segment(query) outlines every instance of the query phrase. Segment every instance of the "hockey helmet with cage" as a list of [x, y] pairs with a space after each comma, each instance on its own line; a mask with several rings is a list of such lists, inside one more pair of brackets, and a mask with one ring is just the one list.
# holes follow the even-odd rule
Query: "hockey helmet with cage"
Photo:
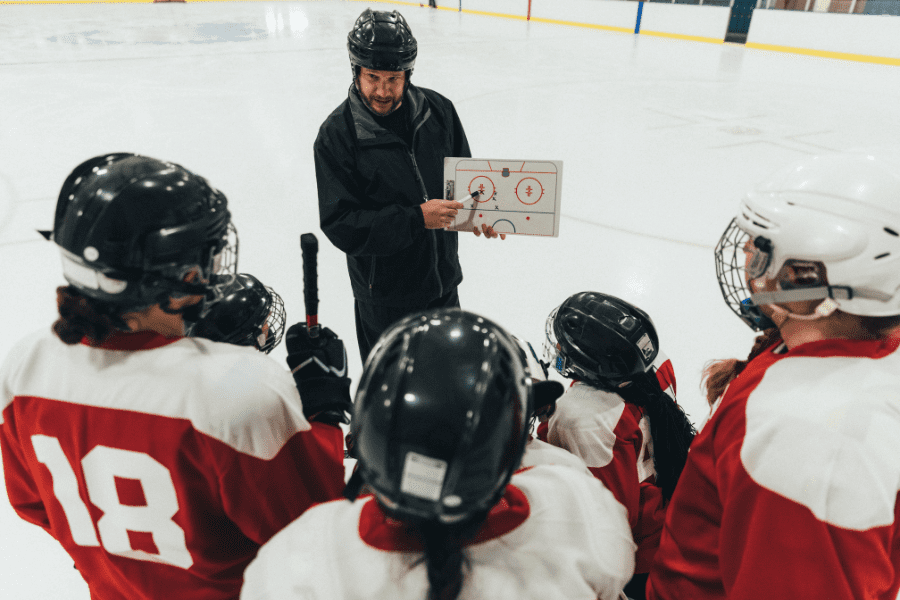
[[[900, 314], [900, 156], [893, 153], [841, 153], [819, 156], [804, 160], [776, 173], [744, 198], [737, 215], [727, 227], [715, 249], [717, 277], [725, 302], [748, 326], [757, 331], [774, 324], [758, 311], [761, 305], [822, 299], [813, 315], [825, 316], [838, 309], [847, 313], [863, 316], [892, 316]], [[751, 290], [749, 281], [764, 278], [774, 283], [774, 290], [763, 291]]]
[[351, 429], [359, 465], [348, 486], [347, 495], [352, 499], [364, 481], [388, 513], [399, 519], [422, 519], [450, 524], [466, 521], [480, 513], [486, 513], [501, 497], [514, 471], [519, 467], [527, 437], [533, 390], [515, 342], [502, 328], [487, 319], [459, 309], [441, 309], [408, 316], [383, 334], [367, 361], [356, 395]]
[[545, 360], [563, 376], [580, 380], [611, 389], [630, 381], [640, 374], [648, 371], [659, 353], [659, 340], [654, 324], [647, 313], [626, 301], [610, 295], [596, 292], [580, 292], [569, 297], [549, 315], [546, 323]]
[[354, 71], [359, 67], [383, 71], [412, 71], [417, 57], [417, 42], [405, 18], [397, 11], [373, 11], [367, 8], [357, 19], [347, 38], [347, 45], [351, 64]]
[[[157, 303], [168, 307], [168, 296], [209, 295], [219, 268], [218, 261], [232, 234], [226, 197], [203, 178], [175, 164], [128, 153], [116, 153], [94, 157], [77, 166], [63, 184], [57, 202], [52, 239], [61, 249], [64, 277], [83, 295], [115, 307], [120, 311], [135, 310]], [[183, 279], [193, 268], [199, 268], [199, 281], [188, 283]]]
[[218, 299], [212, 303], [203, 319], [195, 324], [191, 332], [192, 336], [238, 345], [251, 346], [267, 354], [279, 344], [284, 333], [286, 319], [283, 300], [273, 289], [264, 285], [253, 275], [241, 273], [219, 286]]

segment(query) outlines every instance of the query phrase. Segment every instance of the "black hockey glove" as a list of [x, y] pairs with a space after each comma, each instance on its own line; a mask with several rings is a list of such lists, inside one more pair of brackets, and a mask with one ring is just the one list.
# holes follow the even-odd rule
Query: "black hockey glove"
[[308, 420], [333, 424], [350, 422], [348, 414], [352, 407], [352, 401], [350, 395], [350, 380], [347, 376], [347, 359], [344, 344], [328, 327], [320, 327], [317, 338], [311, 338], [305, 322], [299, 322], [289, 328], [285, 337], [288, 354], [287, 363], [292, 373], [303, 403], [303, 411]]
[[549, 417], [555, 412], [556, 406], [556, 401], [564, 392], [564, 388], [562, 384], [556, 381], [549, 380], [537, 382], [533, 384], [534, 405], [534, 415], [540, 417]]

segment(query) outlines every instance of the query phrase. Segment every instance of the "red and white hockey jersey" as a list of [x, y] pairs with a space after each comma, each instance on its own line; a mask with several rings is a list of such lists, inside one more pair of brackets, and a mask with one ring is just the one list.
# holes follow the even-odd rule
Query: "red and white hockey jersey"
[[[465, 572], [459, 600], [614, 600], [633, 573], [634, 546], [623, 508], [595, 479], [570, 467], [540, 466], [515, 474], [502, 500], [494, 507], [474, 541], [466, 550], [470, 566]], [[427, 597], [428, 582], [420, 543], [401, 522], [388, 518], [370, 495], [355, 502], [337, 501], [316, 506], [270, 540], [247, 570], [241, 600], [421, 600]]]
[[729, 386], [714, 414], [694, 441], [668, 511], [665, 528], [648, 585], [648, 598], [707, 600], [795, 600], [799, 598], [838, 600], [895, 600], [900, 584], [900, 366], [899, 339], [884, 341], [829, 340], [807, 343], [783, 353], [783, 346], [767, 350], [751, 362]]
[[[555, 411], [548, 422], [547, 441], [580, 457], [591, 471], [627, 509], [634, 539], [638, 546], [635, 573], [648, 573], [658, 544], [665, 516], [661, 491], [654, 483], [653, 451], [648, 419], [641, 408], [627, 403], [617, 394], [603, 391], [584, 383], [575, 382], [557, 402]], [[652, 367], [663, 390], [674, 398], [676, 383], [671, 361], [660, 351]]]
[[339, 497], [343, 489], [342, 434], [338, 427], [306, 422], [292, 376], [271, 358], [249, 348], [189, 338], [167, 339], [151, 332], [118, 335], [99, 348], [82, 344], [67, 346], [48, 331], [18, 343], [0, 370], [0, 441], [6, 485], [11, 505], [22, 518], [43, 528], [64, 546], [87, 582], [94, 600], [192, 599], [203, 600], [236, 599], [244, 569], [263, 543], [313, 504]]

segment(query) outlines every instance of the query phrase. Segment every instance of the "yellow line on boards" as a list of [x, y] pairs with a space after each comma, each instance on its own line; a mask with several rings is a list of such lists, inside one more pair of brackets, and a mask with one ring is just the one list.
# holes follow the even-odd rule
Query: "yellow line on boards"
[[[436, 7], [439, 9], [455, 12], [459, 12], [483, 16], [499, 17], [520, 20], [526, 20], [526, 16], [475, 10], [463, 8], [461, 11], [455, 7]], [[429, 8], [426, 2], [406, 2], [399, 0], [348, 0], [355, 2], [383, 3], [405, 5]]]
[[896, 66], [900, 66], [900, 58], [895, 58], [819, 50], [785, 46], [747, 42], [745, 46], [753, 49], [797, 54], [827, 58], [888, 65]]
[[[374, 0], [374, 2], [409, 6], [422, 7], [423, 3], [419, 2], [412, 2], [397, 0]], [[371, 3], [373, 0], [350, 0], [348, 1], [361, 2], [367, 2]], [[223, 0], [226, 1], [231, 1], [229, 0]]]
[[674, 33], [654, 31], [645, 30], [641, 29], [639, 33], [641, 35], [646, 35], [653, 36], [700, 42], [720, 44], [724, 43], [723, 39]]
[[77, 4], [100, 3], [152, 3], [152, 0], [31, 0], [15, 2], [0, 0], [0, 5], [21, 5], [44, 4]]
[[557, 25], [570, 26], [611, 31], [630, 33], [633, 33], [634, 28], [621, 27], [577, 22], [558, 20], [540, 17], [536, 17], [532, 16], [530, 20], [534, 22], [538, 22]]
[[[551, 24], [580, 27], [584, 28], [597, 29], [631, 33], [633, 28], [620, 27], [560, 20], [532, 16], [530, 21]], [[436, 8], [442, 10], [472, 14], [477, 15], [512, 19], [517, 20], [528, 20], [527, 15], [519, 15], [476, 10], [463, 8], [460, 11], [457, 7], [445, 6], [439, 6]], [[426, 3], [405, 2], [398, 0], [374, 0], [376, 2], [416, 6], [422, 6]], [[348, 0], [356, 2], [370, 2], [371, 0]]]

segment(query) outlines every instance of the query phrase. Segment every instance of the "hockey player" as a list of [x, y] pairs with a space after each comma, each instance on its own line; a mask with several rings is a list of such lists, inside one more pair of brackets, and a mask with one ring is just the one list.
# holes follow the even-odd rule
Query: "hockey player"
[[225, 245], [230, 218], [226, 197], [201, 177], [177, 165], [141, 156], [120, 153], [95, 157], [78, 166], [62, 185], [51, 240], [59, 246], [67, 285], [58, 289], [59, 318], [51, 328], [20, 341], [0, 369], [0, 442], [6, 486], [11, 505], [22, 518], [46, 530], [69, 552], [96, 600], [139, 599], [235, 599], [238, 595], [244, 569], [263, 542], [313, 504], [340, 496], [343, 485], [341, 432], [337, 426], [308, 422], [307, 417], [334, 403], [337, 396], [308, 394], [302, 405], [296, 385], [323, 388], [315, 379], [330, 378], [349, 403], [349, 381], [324, 372], [303, 371], [294, 382], [285, 369], [255, 349], [184, 337], [185, 329], [203, 315], [208, 297], [214, 295], [219, 255]]
[[[454, 308], [410, 315], [387, 331], [375, 348], [359, 383], [351, 426], [357, 441], [358, 468], [348, 484], [347, 495], [353, 502], [337, 501], [316, 506], [272, 539], [247, 570], [241, 600], [339, 600], [345, 598], [538, 600], [553, 598], [614, 600], [632, 573], [634, 548], [623, 507], [589, 474], [564, 466], [539, 466], [517, 473], [527, 435], [532, 390], [514, 342], [500, 327], [476, 315]], [[355, 497], [363, 482], [375, 496]]]
[[779, 172], [746, 196], [715, 249], [718, 280], [727, 305], [755, 331], [776, 327], [781, 337], [751, 360], [730, 384], [709, 421], [695, 439], [672, 503], [647, 590], [649, 599], [729, 600], [819, 598], [834, 600], [895, 600], [900, 588], [900, 502], [900, 357], [896, 329], [900, 321], [900, 161], [895, 157], [842, 154], [811, 158]]
[[625, 591], [631, 598], [642, 598], [644, 585], [656, 550], [665, 516], [665, 508], [677, 481], [694, 433], [690, 421], [674, 401], [675, 381], [671, 363], [659, 349], [659, 341], [653, 322], [644, 311], [616, 297], [594, 292], [582, 292], [571, 296], [549, 315], [546, 328], [545, 360], [562, 375], [576, 380], [558, 402], [547, 427], [547, 441], [582, 458], [592, 473], [605, 484], [628, 510], [629, 521], [637, 547], [635, 578]]
[[[457, 233], [443, 230], [464, 205], [444, 198], [443, 167], [445, 157], [470, 157], [471, 153], [461, 121], [451, 101], [436, 92], [410, 83], [417, 55], [417, 42], [405, 18], [398, 12], [364, 10], [346, 38], [353, 78], [347, 97], [323, 122], [314, 145], [314, 153], [321, 228], [330, 241], [346, 255], [354, 302], [358, 345], [363, 363], [382, 332], [403, 316], [431, 308], [460, 306], [458, 286], [462, 280]], [[492, 228], [484, 227], [486, 238], [498, 237]]]
[[268, 355], [280, 342], [284, 332], [286, 317], [283, 300], [272, 288], [265, 286], [252, 275], [243, 273], [237, 275], [220, 285], [221, 289], [217, 291], [218, 298], [209, 308], [205, 316], [191, 330], [191, 335], [212, 340], [254, 347]]

